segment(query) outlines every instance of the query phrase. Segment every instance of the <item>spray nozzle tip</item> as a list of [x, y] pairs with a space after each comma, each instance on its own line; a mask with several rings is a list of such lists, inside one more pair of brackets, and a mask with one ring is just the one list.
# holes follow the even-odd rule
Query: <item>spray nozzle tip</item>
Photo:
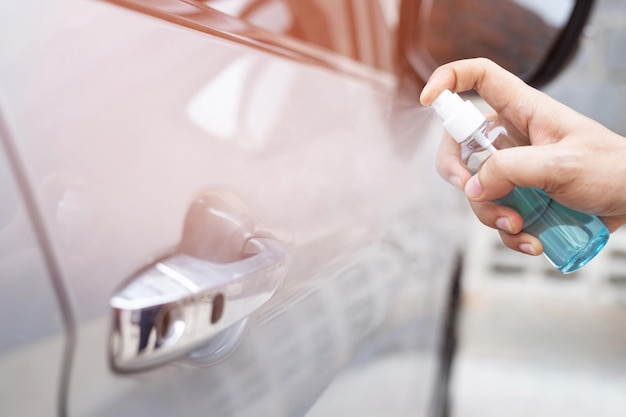
[[486, 117], [469, 101], [465, 101], [457, 94], [446, 89], [433, 101], [432, 106], [442, 120], [445, 128], [458, 143], [464, 140], [484, 123]]
[[458, 94], [454, 93], [447, 89], [446, 89], [441, 92], [437, 98], [433, 101], [432, 106], [440, 117], [444, 120], [446, 120], [453, 116], [463, 105], [463, 101]]

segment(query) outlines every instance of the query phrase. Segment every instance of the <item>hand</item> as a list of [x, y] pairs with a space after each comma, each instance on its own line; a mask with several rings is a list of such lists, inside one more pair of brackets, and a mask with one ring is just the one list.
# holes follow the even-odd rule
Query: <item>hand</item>
[[449, 136], [444, 137], [440, 146], [437, 159], [437, 170], [445, 180], [464, 190], [477, 217], [486, 225], [499, 230], [502, 241], [511, 249], [534, 255], [542, 253], [543, 247], [537, 238], [522, 232], [523, 220], [516, 210], [491, 202], [511, 192], [514, 186], [528, 186], [542, 189], [558, 202], [575, 210], [598, 215], [611, 232], [626, 223], [626, 139], [531, 87], [515, 76], [487, 59], [479, 58], [448, 63], [435, 70], [422, 92], [420, 99], [423, 105], [430, 105], [445, 88], [458, 93], [474, 89], [497, 112], [497, 116], [510, 134], [530, 145], [500, 150], [487, 160], [478, 174], [472, 176], [461, 163], [458, 144]]

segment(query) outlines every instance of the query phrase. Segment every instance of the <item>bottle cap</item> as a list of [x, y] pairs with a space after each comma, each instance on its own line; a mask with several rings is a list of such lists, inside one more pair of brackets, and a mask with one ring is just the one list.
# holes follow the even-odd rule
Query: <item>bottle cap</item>
[[485, 122], [486, 118], [470, 101], [463, 101], [459, 95], [446, 89], [438, 96], [432, 104], [432, 106], [443, 121], [443, 126], [454, 139], [459, 143], [464, 141], [471, 135]]

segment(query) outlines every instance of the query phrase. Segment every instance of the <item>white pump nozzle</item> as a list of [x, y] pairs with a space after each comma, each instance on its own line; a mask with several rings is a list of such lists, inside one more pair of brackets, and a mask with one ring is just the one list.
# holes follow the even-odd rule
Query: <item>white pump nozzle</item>
[[432, 104], [432, 106], [443, 121], [443, 126], [458, 143], [462, 142], [475, 132], [486, 120], [485, 116], [469, 101], [463, 101], [459, 95], [446, 89], [438, 96]]

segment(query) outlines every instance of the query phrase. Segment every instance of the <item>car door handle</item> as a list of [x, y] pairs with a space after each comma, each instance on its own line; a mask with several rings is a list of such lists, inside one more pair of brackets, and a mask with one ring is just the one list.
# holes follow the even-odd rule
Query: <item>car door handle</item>
[[249, 316], [271, 298], [280, 286], [286, 273], [288, 253], [284, 244], [272, 238], [253, 237], [247, 241], [246, 252], [253, 254], [241, 260], [225, 263], [218, 263], [185, 254], [177, 254], [156, 263], [132, 278], [128, 284], [111, 298], [110, 304], [113, 310], [113, 322], [111, 338], [110, 357], [113, 368], [118, 371], [135, 371], [156, 366], [172, 360], [183, 357], [204, 346], [219, 334], [246, 321]]

